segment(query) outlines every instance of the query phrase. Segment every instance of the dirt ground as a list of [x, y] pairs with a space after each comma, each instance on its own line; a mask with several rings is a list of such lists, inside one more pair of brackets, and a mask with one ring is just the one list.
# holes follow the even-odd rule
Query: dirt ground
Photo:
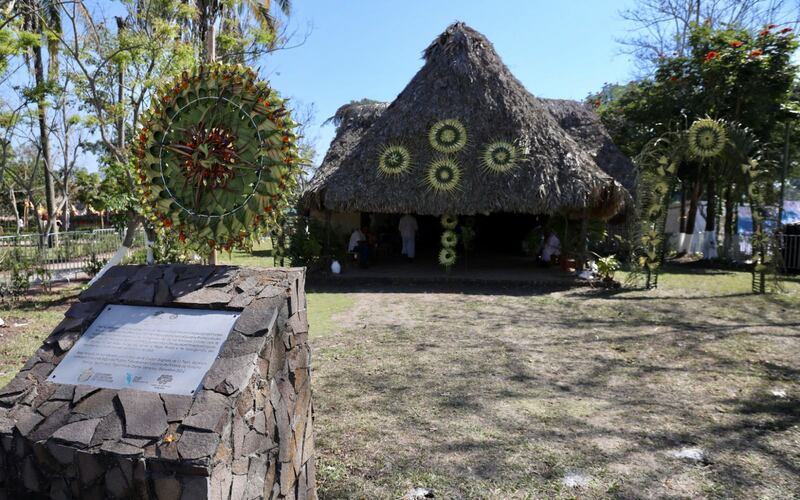
[[333, 317], [335, 329], [313, 336], [317, 447], [321, 498], [401, 498], [414, 488], [429, 488], [439, 498], [800, 498], [800, 312], [795, 303], [742, 293], [713, 292], [714, 285], [698, 291], [688, 288], [614, 293], [582, 290], [521, 296], [503, 290], [434, 293], [412, 288], [403, 291], [370, 289], [352, 295], [354, 307]]
[[[789, 295], [753, 296], [745, 273], [703, 271], [699, 274], [664, 274], [661, 290], [608, 292], [586, 289], [550, 293], [504, 288], [427, 289], [421, 286], [368, 287], [356, 292], [310, 287], [309, 299], [320, 498], [400, 499], [414, 488], [429, 488], [437, 498], [800, 498], [800, 284]], [[56, 324], [81, 287], [74, 284], [0, 308], [0, 314], [11, 327], [0, 328], [0, 382], [6, 383]]]

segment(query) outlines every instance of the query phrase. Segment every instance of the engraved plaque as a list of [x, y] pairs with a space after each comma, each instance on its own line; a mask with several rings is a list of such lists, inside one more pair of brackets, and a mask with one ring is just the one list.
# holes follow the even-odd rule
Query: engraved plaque
[[171, 394], [193, 395], [216, 358], [240, 313], [229, 311], [119, 305], [107, 305], [47, 379], [51, 382], [65, 384], [79, 384], [112, 389], [128, 389]]

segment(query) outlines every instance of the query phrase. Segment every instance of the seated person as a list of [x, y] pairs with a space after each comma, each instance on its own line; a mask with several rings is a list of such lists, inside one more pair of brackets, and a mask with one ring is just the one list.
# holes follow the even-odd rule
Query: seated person
[[353, 253], [359, 263], [359, 267], [364, 268], [368, 267], [369, 256], [370, 250], [367, 236], [368, 230], [367, 226], [362, 228], [354, 230], [350, 238], [348, 246], [348, 252]]
[[554, 257], [560, 256], [561, 246], [559, 238], [552, 231], [548, 230], [545, 234], [544, 243], [541, 256], [544, 263], [549, 264], [551, 263]]

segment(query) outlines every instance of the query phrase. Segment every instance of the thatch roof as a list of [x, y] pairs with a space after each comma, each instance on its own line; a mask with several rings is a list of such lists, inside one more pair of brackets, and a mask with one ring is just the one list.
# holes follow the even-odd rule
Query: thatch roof
[[[368, 101], [355, 102], [338, 109], [334, 121], [338, 123], [337, 134], [317, 173], [310, 183], [303, 197], [305, 206], [338, 211], [466, 215], [479, 213], [504, 212], [530, 213], [587, 212], [597, 217], [610, 217], [620, 211], [629, 195], [623, 186], [600, 168], [592, 153], [603, 148], [587, 148], [579, 133], [577, 141], [554, 118], [551, 105], [536, 98], [512, 75], [483, 35], [461, 23], [454, 23], [424, 51], [425, 65], [391, 104]], [[437, 121], [455, 117], [465, 125], [469, 139], [468, 146], [453, 155], [464, 171], [460, 189], [452, 194], [431, 191], [423, 181], [428, 164], [439, 156], [428, 144], [428, 130]], [[525, 155], [514, 170], [501, 174], [485, 172], [478, 161], [485, 144], [496, 140], [515, 141], [525, 150]], [[379, 154], [388, 144], [402, 144], [411, 152], [413, 168], [400, 176], [380, 175], [377, 168]]]

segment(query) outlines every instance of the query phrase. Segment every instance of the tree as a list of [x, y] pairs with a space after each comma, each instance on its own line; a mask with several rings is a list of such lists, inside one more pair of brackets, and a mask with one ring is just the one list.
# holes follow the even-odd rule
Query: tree
[[[60, 2], [53, 0], [21, 0], [11, 3], [12, 15], [18, 16], [21, 22], [20, 29], [31, 34], [40, 40], [30, 44], [26, 59], [32, 59], [34, 83], [34, 87], [26, 91], [28, 98], [36, 103], [38, 118], [40, 151], [43, 162], [43, 167], [48, 224], [46, 234], [56, 233], [58, 229], [53, 170], [50, 147], [50, 131], [47, 119], [48, 95], [52, 93], [53, 80], [58, 73], [59, 63], [59, 46], [57, 38], [61, 32]], [[46, 46], [47, 75], [45, 73], [45, 55], [42, 50], [42, 45]], [[48, 238], [49, 245], [53, 243], [52, 239]]]
[[[756, 32], [740, 28], [715, 29], [709, 24], [691, 25], [685, 55], [659, 58], [653, 77], [631, 83], [624, 87], [610, 86], [600, 93], [590, 97], [615, 140], [629, 154], [635, 155], [650, 141], [666, 133], [688, 129], [698, 119], [709, 116], [740, 124], [750, 130], [761, 143], [769, 144], [780, 128], [775, 126], [788, 119], [783, 107], [790, 99], [796, 68], [790, 60], [798, 45], [791, 28], [771, 25]], [[689, 208], [682, 226], [682, 250], [689, 246], [694, 229], [694, 218], [699, 201], [705, 191], [709, 211], [706, 215], [707, 239], [713, 236], [719, 198], [723, 199], [727, 208], [725, 228], [727, 242], [735, 229], [731, 218], [737, 201], [745, 195], [743, 186], [690, 157], [679, 165], [678, 174], [682, 204], [688, 198]], [[765, 148], [767, 159], [780, 157], [780, 150]]]
[[632, 26], [629, 36], [618, 40], [648, 74], [663, 56], [686, 56], [691, 50], [691, 39], [692, 26], [704, 23], [715, 29], [733, 26], [749, 29], [754, 29], [772, 23], [789, 9], [786, 0], [637, 0], [633, 7], [620, 11], [620, 16]]

